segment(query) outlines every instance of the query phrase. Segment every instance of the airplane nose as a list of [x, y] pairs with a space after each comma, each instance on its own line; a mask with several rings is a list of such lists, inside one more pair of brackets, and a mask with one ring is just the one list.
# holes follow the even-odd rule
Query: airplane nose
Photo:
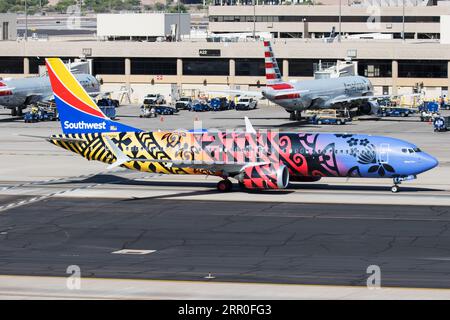
[[438, 160], [434, 157], [426, 153], [425, 152], [422, 156], [422, 160], [424, 168], [424, 171], [427, 171], [434, 168], [435, 167], [439, 164]]

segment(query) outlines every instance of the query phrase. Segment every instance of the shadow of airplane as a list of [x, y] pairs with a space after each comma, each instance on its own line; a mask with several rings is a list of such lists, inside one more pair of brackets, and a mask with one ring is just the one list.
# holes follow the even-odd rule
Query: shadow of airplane
[[[204, 182], [198, 181], [194, 182], [188, 181], [165, 181], [156, 179], [154, 180], [138, 180], [121, 177], [110, 174], [99, 174], [80, 181], [76, 181], [76, 183], [91, 184], [112, 184], [128, 186], [174, 187], [211, 188], [211, 190], [206, 190], [193, 191], [193, 193], [204, 192], [207, 194], [222, 194], [215, 189], [217, 181], [207, 181], [206, 178]], [[287, 189], [280, 190], [276, 189], [267, 189], [263, 190], [251, 189], [247, 189], [234, 185], [232, 192], [243, 192], [251, 194], [288, 194], [293, 193], [297, 190], [302, 190], [309, 191], [313, 190], [336, 191], [381, 191], [390, 192], [390, 185], [382, 186], [353, 185], [349, 184], [343, 185], [339, 185], [319, 183], [303, 183], [291, 182]], [[401, 192], [423, 192], [446, 191], [442, 189], [415, 187], [411, 187], [400, 185]], [[59, 185], [66, 184], [69, 182], [58, 182], [50, 183], [47, 185]], [[189, 195], [189, 193], [182, 193], [183, 196]], [[180, 197], [180, 194], [175, 195]]]

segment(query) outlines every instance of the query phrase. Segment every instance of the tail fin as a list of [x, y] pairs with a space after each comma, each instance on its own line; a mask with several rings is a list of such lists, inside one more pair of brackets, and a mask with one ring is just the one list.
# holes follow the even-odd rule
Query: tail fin
[[77, 80], [58, 57], [46, 59], [46, 64], [59, 115], [62, 128], [64, 134], [75, 133], [90, 133], [113, 132], [137, 132], [141, 130], [113, 121], [103, 114], [103, 113]]
[[276, 90], [291, 89], [294, 87], [290, 84], [285, 82], [282, 79], [281, 73], [276, 60], [274, 56], [270, 41], [264, 41], [265, 51], [265, 66], [266, 80], [267, 86], [272, 88]]

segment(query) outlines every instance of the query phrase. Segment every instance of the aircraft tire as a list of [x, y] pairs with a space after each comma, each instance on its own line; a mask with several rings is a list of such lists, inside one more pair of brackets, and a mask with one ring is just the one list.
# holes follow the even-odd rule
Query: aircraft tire
[[297, 120], [295, 118], [295, 112], [290, 112], [289, 120], [293, 121]]
[[17, 109], [16, 108], [12, 108], [11, 111], [11, 116], [15, 117], [16, 115], [17, 117]]
[[231, 191], [232, 188], [232, 184], [230, 180], [226, 179], [222, 180], [217, 183], [217, 187], [218, 191], [223, 192], [227, 192]]
[[391, 187], [391, 192], [394, 193], [398, 193], [399, 191], [399, 187], [396, 185], [395, 185]]

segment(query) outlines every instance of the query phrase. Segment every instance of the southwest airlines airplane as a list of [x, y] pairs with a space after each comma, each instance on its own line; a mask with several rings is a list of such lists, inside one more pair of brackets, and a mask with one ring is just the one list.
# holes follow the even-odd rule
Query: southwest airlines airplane
[[405, 141], [386, 137], [352, 134], [305, 133], [301, 132], [289, 133], [274, 131], [255, 131], [246, 117], [246, 131], [203, 132], [165, 131], [146, 132], [109, 119], [100, 110], [77, 80], [58, 58], [46, 59], [47, 68], [60, 117], [63, 134], [49, 136], [48, 141], [58, 146], [78, 154], [89, 160], [96, 160], [109, 164], [108, 168], [122, 167], [130, 169], [156, 173], [214, 175], [223, 178], [217, 185], [219, 191], [231, 191], [232, 184], [229, 178], [235, 178], [245, 189], [282, 189], [287, 187], [290, 181], [317, 181], [324, 177], [392, 178], [394, 182], [392, 192], [399, 191], [398, 185], [403, 181], [415, 179], [417, 175], [437, 166], [438, 161], [412, 144]]

